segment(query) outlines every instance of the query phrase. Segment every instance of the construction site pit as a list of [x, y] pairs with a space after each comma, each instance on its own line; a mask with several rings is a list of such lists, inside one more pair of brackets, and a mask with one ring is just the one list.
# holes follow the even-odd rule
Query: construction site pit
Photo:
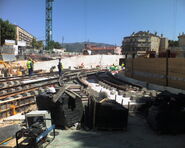
[[[11, 87], [18, 85], [25, 85], [27, 90], [32, 87], [33, 83], [40, 87], [38, 91], [34, 93], [28, 92], [27, 96], [34, 96], [34, 103], [27, 108], [25, 107], [24, 114], [30, 111], [39, 109], [36, 102], [38, 101], [36, 97], [40, 94], [45, 93], [49, 86], [55, 87], [56, 93], [62, 95], [60, 97], [65, 93], [75, 98], [80, 97], [83, 107], [83, 115], [81, 121], [69, 126], [55, 129], [56, 135], [55, 140], [50, 140], [52, 136], [53, 132], [50, 132], [44, 146], [50, 148], [81, 148], [85, 147], [94, 148], [110, 148], [114, 147], [119, 148], [143, 148], [147, 147], [154, 148], [185, 148], [185, 141], [184, 143], [185, 136], [184, 131], [180, 132], [174, 127], [175, 130], [169, 131], [165, 131], [169, 128], [164, 129], [162, 126], [156, 130], [154, 124], [150, 123], [153, 119], [152, 117], [157, 115], [151, 115], [150, 119], [148, 115], [155, 112], [151, 108], [156, 102], [156, 98], [163, 96], [173, 96], [173, 98], [178, 98], [178, 95], [172, 94], [168, 92], [161, 92], [156, 90], [152, 90], [131, 84], [115, 77], [109, 72], [99, 70], [101, 71], [81, 71], [74, 74], [69, 71], [61, 79], [56, 75], [30, 79], [26, 78], [24, 81], [11, 83]], [[92, 128], [89, 128], [85, 117], [85, 108], [90, 104], [89, 101], [92, 96], [99, 104], [106, 102], [115, 104], [115, 102], [128, 111], [128, 120], [125, 127], [116, 129], [115, 128], [111, 128], [105, 125], [105, 128], [98, 128], [98, 124], [93, 122], [98, 122], [93, 120]], [[2, 137], [5, 133], [4, 127], [13, 125], [15, 126], [14, 130], [20, 130], [25, 124], [25, 116], [22, 112], [18, 114], [1, 119], [0, 124], [1, 128], [0, 129], [0, 137]], [[15, 147], [15, 137], [11, 140], [3, 143], [0, 147]], [[7, 100], [16, 99], [16, 97], [9, 98], [16, 90], [7, 91], [5, 88], [7, 87], [7, 81], [2, 83], [5, 91], [10, 96]], [[56, 98], [59, 99], [57, 95], [53, 97], [53, 101], [57, 102]], [[19, 93], [19, 97], [25, 97], [25, 95]], [[63, 89], [64, 93], [58, 93]], [[66, 121], [70, 122], [67, 118]], [[179, 125], [175, 123], [173, 125]], [[8, 131], [13, 129], [7, 129]], [[63, 117], [68, 117], [64, 115]], [[7, 99], [2, 100], [6, 101]]]

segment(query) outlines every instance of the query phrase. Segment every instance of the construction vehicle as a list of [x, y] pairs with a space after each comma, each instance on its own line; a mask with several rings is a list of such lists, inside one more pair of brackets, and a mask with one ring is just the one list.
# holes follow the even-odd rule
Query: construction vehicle
[[[54, 140], [55, 136], [55, 125], [51, 123], [51, 119], [50, 114], [48, 111], [44, 110], [36, 110], [38, 111], [33, 111], [26, 114], [25, 116], [27, 127], [20, 129], [22, 130], [17, 131], [15, 136], [16, 138], [16, 147], [19, 148], [25, 147], [32, 148], [36, 148], [43, 147], [44, 143], [48, 142], [46, 141]], [[51, 139], [49, 140], [48, 137], [49, 139], [49, 133], [52, 132], [53, 130], [53, 138]]]

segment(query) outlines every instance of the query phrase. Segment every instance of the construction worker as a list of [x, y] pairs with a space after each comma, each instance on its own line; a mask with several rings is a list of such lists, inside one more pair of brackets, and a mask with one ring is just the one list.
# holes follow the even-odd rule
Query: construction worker
[[55, 68], [57, 67], [53, 66], [50, 68], [50, 73], [53, 73]]
[[62, 71], [63, 69], [63, 65], [62, 67], [61, 59], [59, 59], [58, 68], [59, 72], [59, 76], [60, 76], [64, 73]]
[[125, 68], [125, 64], [123, 62], [121, 66], [122, 68], [123, 71]]
[[33, 62], [31, 58], [29, 58], [27, 62], [27, 67], [29, 75], [30, 76], [32, 76], [33, 72]]
[[110, 68], [111, 71], [115, 71], [115, 65], [113, 64]]

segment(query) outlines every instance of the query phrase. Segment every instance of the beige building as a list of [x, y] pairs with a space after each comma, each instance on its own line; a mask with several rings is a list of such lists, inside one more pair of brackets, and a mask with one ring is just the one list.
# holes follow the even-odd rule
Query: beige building
[[144, 52], [150, 51], [154, 51], [155, 53], [159, 53], [160, 49], [162, 49], [164, 50], [168, 48], [168, 40], [165, 38], [158, 36], [157, 33], [153, 34], [148, 31], [140, 31], [136, 33], [132, 33], [132, 35], [127, 37], [124, 37], [122, 44], [123, 53], [137, 53], [141, 51], [146, 51]]
[[32, 47], [31, 46], [33, 45], [31, 45], [33, 38], [36, 38], [34, 36], [27, 32], [27, 31], [16, 25], [15, 24], [16, 30], [16, 39], [17, 43], [19, 41], [25, 41], [26, 42], [26, 46]]
[[116, 46], [115, 51], [114, 49], [114, 54], [121, 55], [122, 51], [121, 53], [122, 50], [120, 46]]
[[183, 57], [184, 59], [185, 55], [185, 34], [183, 33], [181, 34], [179, 34], [178, 39], [178, 45], [179, 43], [178, 47], [170, 47], [168, 48], [171, 52], [176, 53], [176, 57]]
[[182, 34], [178, 36], [179, 47], [185, 47], [185, 34], [183, 32]]
[[159, 51], [162, 52], [166, 51], [168, 49], [169, 45], [168, 39], [164, 37], [161, 35], [160, 42], [160, 46]]

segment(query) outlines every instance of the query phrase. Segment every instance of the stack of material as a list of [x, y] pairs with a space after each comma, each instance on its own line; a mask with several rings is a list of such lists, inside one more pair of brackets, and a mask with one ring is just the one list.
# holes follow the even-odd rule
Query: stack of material
[[16, 60], [16, 56], [14, 55], [4, 54], [0, 54], [0, 60], [5, 61], [15, 61]]
[[81, 99], [80, 97], [73, 98], [65, 93], [63, 93], [59, 99], [55, 102], [51, 101], [53, 100], [53, 96], [52, 95], [47, 93], [43, 93], [43, 94], [38, 95], [36, 99], [38, 108], [40, 110], [47, 110], [51, 112], [51, 116], [53, 124], [54, 124], [59, 128], [70, 127], [74, 125], [76, 123], [81, 122], [82, 117], [83, 113], [83, 107]]
[[118, 103], [114, 100], [104, 99], [100, 99], [92, 97], [90, 97], [88, 105], [86, 108], [85, 113], [85, 118], [86, 122], [88, 119], [88, 123], [87, 121], [86, 124], [89, 128], [103, 129], [120, 130], [126, 129], [128, 120], [128, 109], [127, 109], [120, 104]]
[[147, 120], [152, 129], [162, 133], [184, 133], [185, 131], [185, 95], [181, 94], [176, 95], [168, 92], [162, 92], [162, 93], [158, 95], [153, 103], [153, 105], [149, 108]]
[[0, 47], [0, 60], [7, 61], [15, 61], [16, 59], [16, 57], [14, 53], [15, 53], [15, 50], [13, 46], [2, 46], [4, 47]]

